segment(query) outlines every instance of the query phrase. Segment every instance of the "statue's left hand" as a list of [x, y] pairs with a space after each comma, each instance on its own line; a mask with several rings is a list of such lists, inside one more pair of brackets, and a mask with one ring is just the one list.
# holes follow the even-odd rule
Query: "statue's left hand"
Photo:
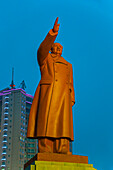
[[60, 24], [58, 24], [58, 17], [57, 17], [54, 24], [53, 28], [53, 32], [58, 32]]

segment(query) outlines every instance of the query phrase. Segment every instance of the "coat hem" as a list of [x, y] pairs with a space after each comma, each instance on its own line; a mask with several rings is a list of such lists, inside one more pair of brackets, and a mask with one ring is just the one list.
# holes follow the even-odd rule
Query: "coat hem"
[[28, 136], [30, 137], [26, 137], [30, 139], [35, 139], [46, 138], [57, 139], [66, 138], [70, 140], [70, 141], [74, 141], [74, 138], [66, 137], [62, 136], [64, 137], [57, 137], [45, 136]]

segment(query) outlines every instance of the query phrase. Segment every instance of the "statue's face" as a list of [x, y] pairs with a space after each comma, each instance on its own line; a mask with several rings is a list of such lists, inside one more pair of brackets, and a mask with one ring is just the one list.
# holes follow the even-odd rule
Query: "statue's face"
[[54, 44], [56, 43], [54, 43], [51, 50], [51, 53], [61, 55], [62, 53], [62, 46], [58, 43]]

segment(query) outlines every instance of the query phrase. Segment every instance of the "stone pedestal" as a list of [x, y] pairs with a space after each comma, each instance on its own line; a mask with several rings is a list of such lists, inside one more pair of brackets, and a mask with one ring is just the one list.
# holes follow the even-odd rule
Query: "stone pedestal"
[[88, 164], [88, 157], [86, 156], [73, 155], [57, 154], [39, 153], [37, 154], [24, 165], [24, 170], [95, 170], [97, 169], [93, 168], [93, 165], [92, 164]]

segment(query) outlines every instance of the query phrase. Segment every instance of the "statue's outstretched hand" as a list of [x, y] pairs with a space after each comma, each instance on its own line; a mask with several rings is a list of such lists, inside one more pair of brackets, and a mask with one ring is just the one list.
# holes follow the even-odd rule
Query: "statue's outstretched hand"
[[58, 17], [57, 17], [54, 24], [53, 28], [53, 32], [58, 32], [60, 24], [58, 24]]

